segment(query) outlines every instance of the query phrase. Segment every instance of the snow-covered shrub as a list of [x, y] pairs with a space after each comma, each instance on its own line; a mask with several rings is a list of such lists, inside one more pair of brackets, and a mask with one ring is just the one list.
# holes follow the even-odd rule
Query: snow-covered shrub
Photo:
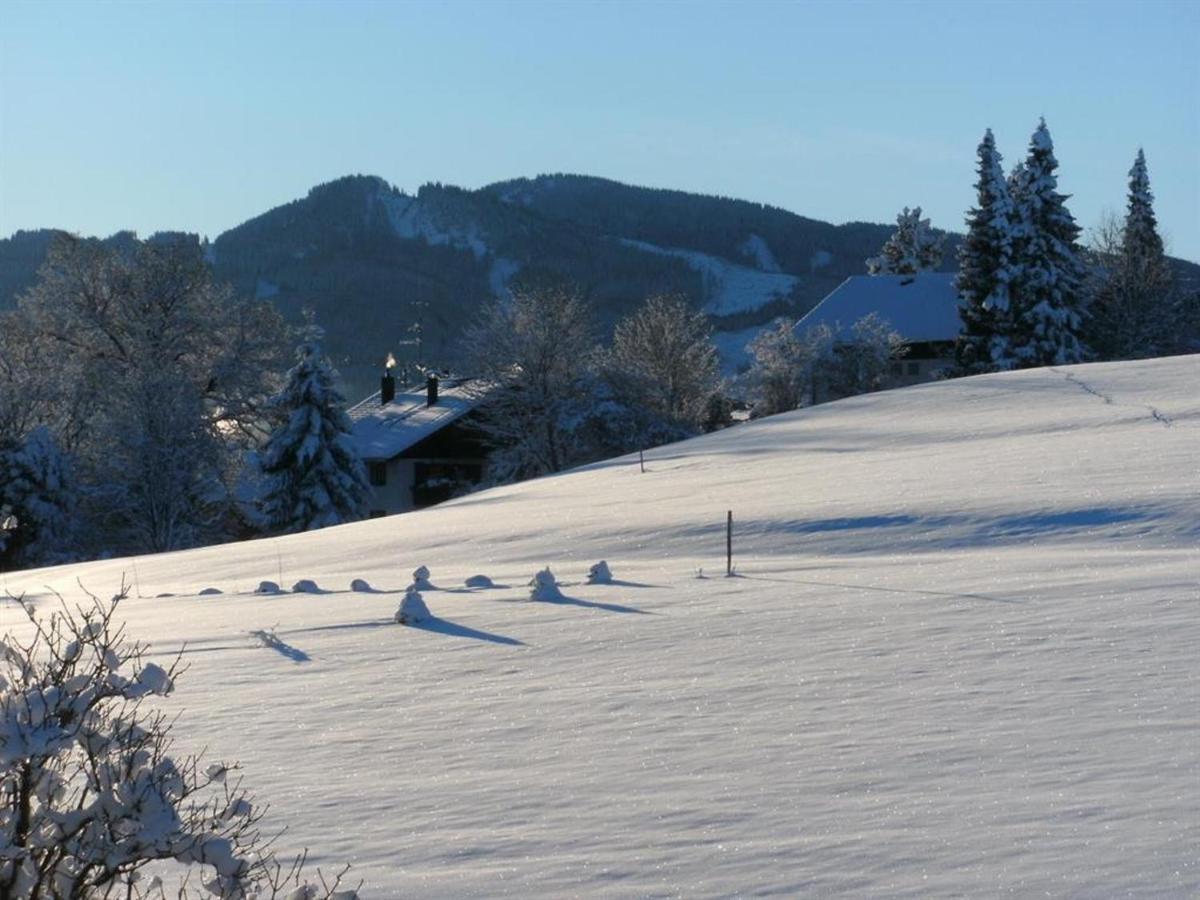
[[41, 618], [27, 606], [28, 625], [22, 638], [7, 633], [0, 643], [0, 897], [31, 898], [165, 897], [168, 891], [159, 877], [143, 884], [140, 871], [150, 864], [176, 863], [159, 872], [168, 880], [180, 875], [182, 887], [169, 893], [187, 897], [187, 873], [198, 868], [207, 893], [229, 900], [291, 896], [297, 890], [307, 897], [332, 897], [340, 882], [314, 888], [300, 880], [300, 861], [286, 868], [274, 856], [258, 828], [263, 814], [230, 773], [235, 767], [219, 763], [203, 766], [196, 756], [177, 758], [171, 754], [170, 717], [143, 708], [145, 698], [170, 696], [179, 670], [178, 661], [167, 669], [143, 659], [144, 646], [126, 641], [113, 613], [128, 591], [124, 589], [107, 604], [93, 598], [91, 605]]
[[536, 601], [554, 601], [562, 599], [562, 595], [552, 571], [548, 567], [535, 574], [529, 584], [531, 588], [530, 599]]
[[427, 621], [433, 617], [418, 591], [410, 587], [407, 591], [394, 617], [397, 624], [408, 625], [419, 624]]
[[430, 571], [426, 566], [422, 565], [412, 572], [412, 577], [413, 581], [410, 590], [422, 591], [423, 590], [436, 590], [436, 588], [430, 581]]
[[606, 561], [602, 560], [590, 566], [587, 580], [589, 584], [610, 584], [612, 581], [612, 573]]
[[372, 586], [364, 579], [355, 578], [350, 582], [350, 590], [354, 592], [361, 592], [368, 593], [373, 592]]
[[467, 588], [490, 588], [494, 587], [494, 582], [486, 575], [479, 574], [477, 575], [469, 576], [464, 583]]
[[273, 581], [265, 580], [260, 582], [254, 592], [257, 594], [277, 594], [281, 592], [280, 585]]
[[319, 593], [320, 589], [314, 580], [308, 579], [300, 579], [292, 585], [292, 592], [297, 593]]

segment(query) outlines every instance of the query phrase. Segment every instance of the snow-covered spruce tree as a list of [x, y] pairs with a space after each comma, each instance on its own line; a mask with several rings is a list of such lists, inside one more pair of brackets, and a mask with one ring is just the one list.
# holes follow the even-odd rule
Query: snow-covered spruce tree
[[1188, 331], [1180, 295], [1175, 292], [1171, 273], [1157, 228], [1144, 153], [1140, 148], [1129, 176], [1129, 193], [1126, 217], [1123, 226], [1109, 219], [1103, 222], [1090, 241], [1091, 261], [1091, 303], [1086, 331], [1090, 346], [1099, 359], [1123, 359], [1161, 355], [1180, 347], [1180, 337]]
[[897, 217], [897, 230], [882, 247], [879, 255], [866, 260], [867, 272], [872, 275], [905, 275], [936, 269], [943, 259], [944, 237], [933, 233], [929, 219], [921, 219], [921, 206], [910, 211], [906, 206]]
[[521, 480], [559, 471], [588, 460], [589, 454], [579, 428], [596, 404], [596, 381], [590, 374], [596, 351], [590, 309], [576, 289], [561, 285], [541, 285], [517, 289], [509, 302], [496, 301], [484, 311], [481, 322], [467, 332], [465, 343], [467, 360], [487, 397], [482, 424], [487, 439], [496, 449], [490, 464], [493, 480], [500, 483]]
[[0, 567], [28, 567], [68, 560], [71, 556], [75, 489], [70, 466], [47, 428], [43, 426], [33, 430], [19, 446], [0, 450], [0, 503], [21, 524], [9, 537], [7, 547], [0, 547]]
[[717, 389], [719, 372], [717, 351], [711, 340], [711, 329], [705, 316], [691, 308], [682, 297], [665, 295], [650, 298], [645, 305], [617, 324], [611, 348], [603, 359], [603, 372], [617, 399], [665, 422], [693, 430], [698, 429], [708, 410], [709, 399]]
[[280, 422], [259, 454], [259, 465], [263, 476], [260, 508], [269, 528], [279, 532], [299, 532], [356, 520], [364, 516], [368, 486], [365, 469], [350, 439], [351, 423], [344, 410], [344, 399], [334, 385], [334, 373], [321, 348], [323, 331], [310, 320], [296, 351], [297, 363], [287, 374], [284, 388], [270, 403]]
[[989, 128], [978, 147], [977, 205], [967, 213], [967, 232], [959, 251], [959, 272], [955, 285], [963, 301], [959, 309], [963, 325], [955, 349], [956, 375], [968, 375], [991, 371], [997, 367], [992, 355], [994, 341], [1009, 332], [1009, 284], [1014, 274], [1012, 257], [1013, 251], [1014, 208], [992, 132]]
[[1013, 247], [1014, 275], [1009, 285], [1010, 331], [995, 342], [992, 357], [998, 368], [1023, 368], [1080, 362], [1086, 354], [1079, 338], [1083, 322], [1084, 304], [1084, 271], [1076, 242], [1080, 231], [1064, 202], [1069, 198], [1057, 192], [1056, 161], [1050, 134], [1043, 119], [1031, 138], [1027, 157], [1010, 179], [1010, 190], [1016, 214]]
[[[91, 605], [39, 618], [29, 606], [22, 638], [7, 633], [0, 642], [0, 897], [33, 900], [188, 896], [186, 873], [199, 869], [204, 895], [234, 900], [276, 897], [332, 898], [340, 883], [312, 885], [301, 880], [301, 861], [285, 867], [276, 858], [258, 829], [262, 814], [230, 774], [235, 769], [217, 762], [204, 767], [197, 757], [178, 758], [171, 754], [171, 719], [143, 708], [145, 698], [171, 694], [179, 662], [167, 669], [143, 659], [144, 647], [127, 642], [113, 614], [127, 592], [124, 588], [109, 604], [93, 598]], [[153, 863], [161, 877], [143, 880], [142, 871]]]

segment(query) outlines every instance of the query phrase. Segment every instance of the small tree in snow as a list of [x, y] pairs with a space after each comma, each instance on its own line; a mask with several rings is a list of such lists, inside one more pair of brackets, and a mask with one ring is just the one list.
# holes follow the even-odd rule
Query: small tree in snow
[[298, 363], [288, 372], [286, 385], [271, 403], [282, 420], [259, 455], [263, 477], [262, 512], [271, 529], [287, 532], [299, 532], [361, 519], [369, 489], [364, 467], [350, 439], [351, 423], [344, 410], [344, 399], [334, 386], [334, 373], [321, 348], [322, 330], [310, 322], [296, 351]]
[[1180, 346], [1180, 336], [1188, 331], [1181, 299], [1173, 288], [1172, 276], [1158, 231], [1144, 155], [1140, 148], [1130, 173], [1127, 213], [1123, 225], [1111, 218], [1104, 221], [1091, 239], [1092, 275], [1090, 319], [1087, 330], [1090, 345], [1100, 359], [1122, 359], [1160, 355]]
[[46, 427], [33, 429], [20, 446], [0, 451], [0, 502], [21, 524], [20, 530], [13, 533], [7, 548], [0, 544], [0, 568], [5, 560], [15, 566], [30, 566], [58, 561], [70, 557], [74, 489], [69, 465]]
[[1013, 248], [1014, 208], [992, 133], [988, 128], [978, 148], [977, 205], [967, 213], [967, 232], [959, 252], [959, 272], [955, 285], [962, 299], [959, 312], [963, 325], [955, 348], [956, 374], [968, 375], [991, 371], [996, 367], [993, 357], [993, 345], [998, 336], [1009, 333], [1009, 284], [1014, 279]]
[[910, 211], [906, 206], [897, 217], [897, 231], [890, 237], [881, 250], [879, 255], [866, 260], [868, 273], [872, 275], [896, 275], [915, 274], [921, 271], [934, 270], [941, 263], [944, 251], [944, 237], [933, 233], [929, 219], [921, 219], [921, 206]]
[[1043, 119], [1031, 138], [1026, 161], [1013, 172], [1008, 186], [1016, 209], [1013, 259], [1017, 270], [1009, 285], [1010, 312], [1008, 332], [993, 346], [993, 357], [999, 368], [1020, 368], [1066, 364], [1081, 361], [1085, 355], [1079, 337], [1083, 322], [1083, 270], [1076, 241], [1080, 231], [1064, 202], [1069, 198], [1057, 192], [1056, 161], [1051, 137]]
[[184, 882], [170, 894], [188, 896], [186, 871], [201, 869], [204, 893], [231, 900], [284, 896], [331, 897], [339, 885], [308, 885], [300, 879], [300, 862], [287, 869], [277, 861], [259, 830], [261, 815], [248, 794], [228, 778], [232, 768], [216, 762], [204, 768], [197, 757], [177, 758], [171, 754], [170, 721], [162, 712], [148, 712], [142, 705], [145, 698], [170, 694], [179, 666], [164, 668], [143, 660], [143, 647], [126, 642], [113, 616], [124, 590], [107, 605], [93, 599], [92, 607], [57, 613], [45, 621], [28, 609], [28, 636], [23, 641], [9, 634], [0, 643], [0, 897], [65, 900], [114, 897], [166, 897], [161, 878], [142, 881], [142, 871], [151, 864], [176, 863]]

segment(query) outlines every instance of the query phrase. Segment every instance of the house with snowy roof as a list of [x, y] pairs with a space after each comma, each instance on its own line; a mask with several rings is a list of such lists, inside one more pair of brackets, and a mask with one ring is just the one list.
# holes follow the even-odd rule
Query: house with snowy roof
[[892, 364], [893, 387], [932, 381], [953, 363], [954, 347], [962, 325], [959, 315], [960, 298], [954, 284], [956, 273], [922, 272], [914, 275], [898, 275], [850, 276], [796, 324], [798, 334], [819, 325], [828, 325], [839, 341], [853, 341], [853, 323], [875, 312], [903, 337], [909, 353]]
[[473, 380], [429, 376], [424, 386], [397, 391], [396, 380], [389, 369], [382, 378], [380, 390], [347, 410], [352, 423], [352, 440], [367, 469], [370, 487], [369, 510], [372, 517], [415, 510], [445, 501], [479, 483], [486, 474], [487, 446], [479, 426], [479, 408], [486, 394]]

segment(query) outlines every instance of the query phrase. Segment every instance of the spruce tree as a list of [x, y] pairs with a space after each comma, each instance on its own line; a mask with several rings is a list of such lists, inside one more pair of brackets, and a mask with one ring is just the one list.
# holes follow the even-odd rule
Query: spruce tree
[[968, 375], [991, 371], [997, 366], [993, 355], [1002, 355], [1009, 330], [1009, 284], [1013, 276], [1013, 244], [1014, 208], [992, 132], [988, 129], [977, 149], [978, 161], [977, 204], [967, 214], [967, 233], [959, 251], [959, 273], [955, 284], [962, 300], [959, 310], [963, 325], [955, 349], [957, 375]]
[[1151, 192], [1144, 152], [1139, 148], [1134, 164], [1129, 173], [1129, 191], [1125, 227], [1123, 237], [1123, 249], [1127, 255], [1142, 258], [1155, 259], [1162, 258], [1164, 251], [1163, 243], [1158, 233], [1156, 216], [1153, 210], [1153, 196]]
[[906, 206], [897, 217], [897, 230], [882, 247], [879, 255], [865, 260], [870, 275], [897, 275], [914, 274], [923, 271], [936, 269], [943, 259], [943, 237], [933, 233], [929, 219], [921, 219], [921, 206], [910, 211]]
[[1056, 161], [1050, 134], [1043, 119], [1031, 138], [1026, 160], [1009, 181], [1016, 212], [1014, 243], [1015, 278], [1010, 283], [1011, 326], [1007, 340], [998, 342], [996, 363], [999, 368], [1021, 368], [1076, 363], [1085, 357], [1079, 336], [1083, 322], [1084, 291], [1083, 286], [1084, 272], [1077, 245], [1080, 230], [1064, 203], [1069, 197], [1057, 192]]
[[1123, 359], [1158, 355], [1175, 349], [1189, 330], [1181, 300], [1174, 290], [1169, 266], [1157, 228], [1144, 154], [1140, 148], [1129, 176], [1129, 192], [1126, 218], [1120, 228], [1114, 221], [1105, 221], [1092, 243], [1093, 269], [1092, 308], [1088, 331], [1091, 346], [1100, 359]]
[[322, 330], [310, 321], [296, 352], [298, 362], [287, 374], [285, 387], [270, 403], [282, 420], [260, 453], [260, 468], [264, 478], [260, 507], [269, 528], [282, 532], [299, 532], [352, 521], [363, 517], [368, 489], [365, 469], [350, 439], [351, 423], [344, 410], [344, 399], [335, 387], [333, 369], [321, 349]]

